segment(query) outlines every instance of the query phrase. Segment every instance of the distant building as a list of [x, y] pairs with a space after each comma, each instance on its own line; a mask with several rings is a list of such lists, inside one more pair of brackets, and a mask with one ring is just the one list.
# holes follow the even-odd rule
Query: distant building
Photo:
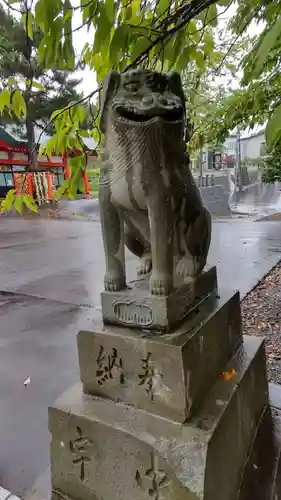
[[214, 150], [206, 149], [203, 150], [202, 159], [202, 163], [203, 171], [212, 170], [218, 170], [230, 168], [234, 168], [238, 151], [239, 140], [240, 142], [240, 149], [241, 161], [258, 158], [266, 154], [266, 146], [264, 128], [254, 134], [243, 136], [241, 133], [240, 140], [236, 134], [231, 134], [226, 140], [223, 145], [219, 146]]
[[260, 156], [264, 156], [266, 153], [266, 147], [265, 134], [263, 129], [254, 135], [246, 137], [242, 137], [240, 141], [241, 147], [240, 145], [241, 153], [241, 159], [242, 161], [248, 158], [251, 159], [259, 158]]

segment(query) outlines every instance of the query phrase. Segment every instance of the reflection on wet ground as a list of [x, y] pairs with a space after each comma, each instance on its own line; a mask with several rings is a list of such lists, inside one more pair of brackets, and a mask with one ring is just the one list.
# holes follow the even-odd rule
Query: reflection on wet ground
[[281, 211], [281, 183], [277, 183], [270, 185], [259, 182], [240, 192], [233, 192], [230, 197], [230, 205], [231, 209], [238, 212], [247, 213], [251, 215], [267, 215]]

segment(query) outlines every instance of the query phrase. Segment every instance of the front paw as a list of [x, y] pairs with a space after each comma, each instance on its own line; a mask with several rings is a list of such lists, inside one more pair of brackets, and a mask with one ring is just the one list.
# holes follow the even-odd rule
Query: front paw
[[119, 274], [112, 272], [106, 272], [104, 278], [104, 287], [106, 291], [118, 291], [124, 289], [126, 286], [125, 278], [123, 274]]
[[168, 295], [172, 287], [172, 281], [170, 277], [169, 276], [153, 273], [149, 281], [150, 294], [154, 295], [163, 296]]
[[183, 277], [183, 278], [190, 277], [194, 277], [196, 274], [196, 258], [194, 257], [190, 254], [191, 255], [181, 257], [178, 262], [176, 268], [176, 274]]
[[139, 266], [138, 267], [137, 274], [140, 276], [147, 274], [151, 271], [152, 267], [152, 259], [150, 255], [146, 255], [148, 256], [143, 256], [140, 260]]

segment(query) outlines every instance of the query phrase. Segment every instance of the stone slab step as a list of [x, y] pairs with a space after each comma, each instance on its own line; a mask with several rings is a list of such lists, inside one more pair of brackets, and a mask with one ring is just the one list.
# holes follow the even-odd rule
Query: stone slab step
[[222, 378], [214, 385], [209, 396], [192, 421], [185, 425], [134, 407], [82, 393], [80, 384], [64, 393], [49, 410], [49, 428], [52, 435], [51, 447], [53, 499], [59, 499], [61, 494], [68, 495], [77, 500], [143, 500], [148, 497], [170, 500], [235, 500], [256, 428], [268, 401], [263, 340], [253, 337], [245, 337], [244, 342], [225, 369], [229, 371], [234, 370], [234, 376], [229, 380]]

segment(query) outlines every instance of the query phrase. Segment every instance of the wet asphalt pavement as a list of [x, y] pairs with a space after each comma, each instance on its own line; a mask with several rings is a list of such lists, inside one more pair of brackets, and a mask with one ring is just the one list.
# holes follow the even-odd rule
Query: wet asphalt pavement
[[[49, 437], [47, 419], [47, 407], [67, 388], [76, 382], [79, 376], [76, 343], [76, 334], [80, 327], [90, 328], [92, 318], [95, 313], [95, 307], [99, 307], [99, 294], [102, 287], [104, 263], [99, 222], [55, 220], [25, 220], [2, 218], [0, 225], [0, 244], [1, 250], [0, 273], [1, 280], [0, 289], [0, 402], [0, 485], [22, 496], [34, 483], [37, 477], [45, 471], [49, 463]], [[213, 238], [209, 261], [218, 265], [219, 285], [224, 288], [240, 289], [242, 295], [248, 292], [267, 271], [281, 259], [281, 224], [277, 222], [254, 222], [242, 219], [228, 221], [224, 220], [216, 221], [213, 226]], [[134, 277], [134, 258], [128, 254], [128, 277]], [[24, 382], [30, 376], [29, 386], [24, 386]]]

